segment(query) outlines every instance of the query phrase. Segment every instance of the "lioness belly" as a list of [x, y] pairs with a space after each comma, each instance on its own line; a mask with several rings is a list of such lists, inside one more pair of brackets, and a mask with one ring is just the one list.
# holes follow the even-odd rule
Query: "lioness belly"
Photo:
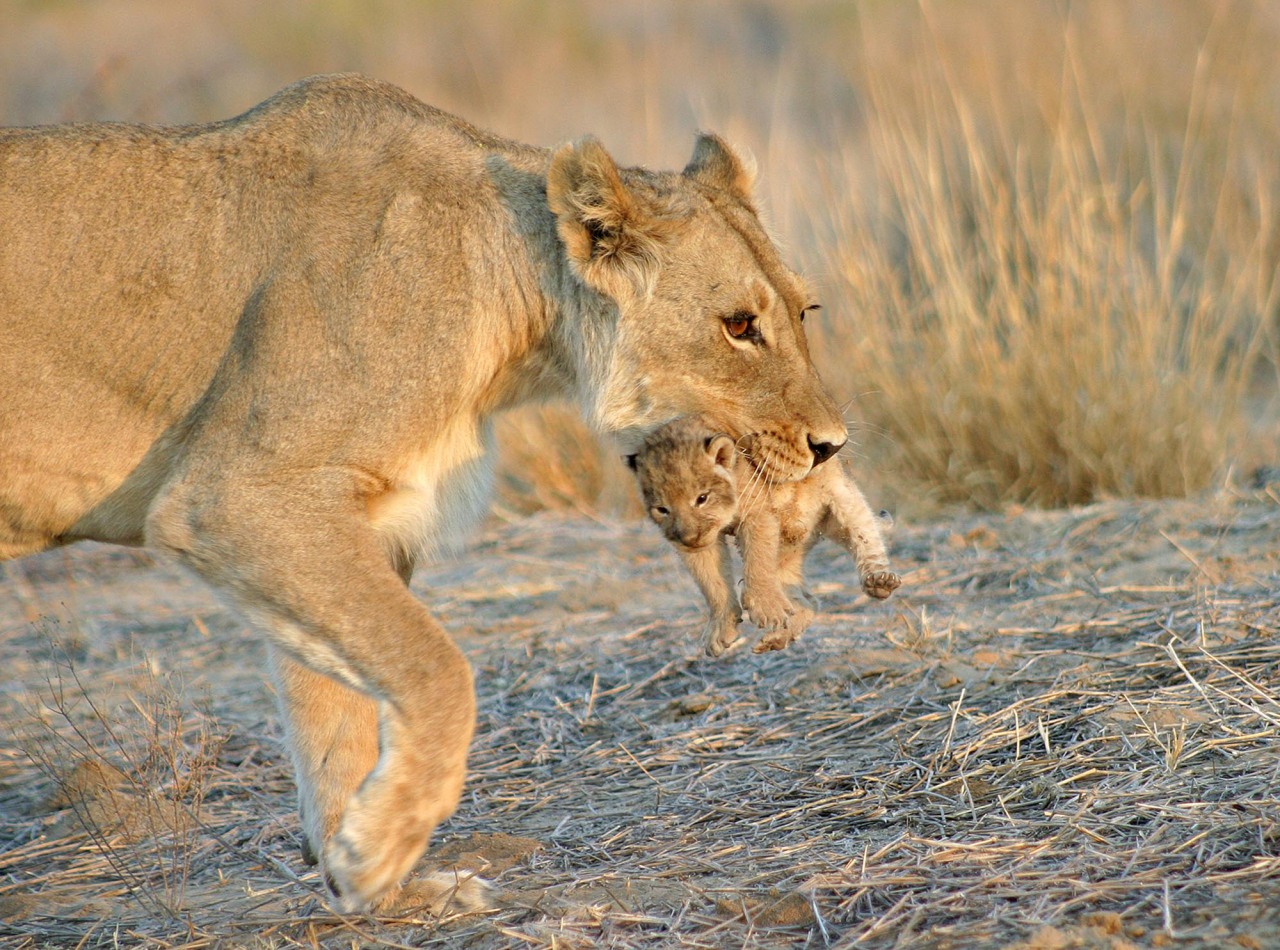
[[448, 426], [429, 447], [402, 465], [389, 490], [369, 499], [367, 507], [369, 520], [392, 553], [406, 555], [411, 564], [458, 551], [487, 508], [493, 479], [492, 426], [489, 422], [461, 416]]

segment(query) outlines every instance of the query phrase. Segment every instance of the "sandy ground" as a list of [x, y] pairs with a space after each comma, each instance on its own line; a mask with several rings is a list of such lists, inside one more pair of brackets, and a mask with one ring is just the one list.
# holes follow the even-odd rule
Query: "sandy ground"
[[260, 641], [200, 583], [138, 551], [86, 545], [2, 565], [0, 605], [0, 935], [3, 946], [763, 946], [1280, 947], [1280, 498], [1275, 490], [1196, 503], [1108, 503], [1066, 512], [973, 516], [898, 526], [890, 545], [905, 588], [883, 605], [862, 598], [849, 557], [826, 544], [810, 555], [809, 577], [825, 608], [804, 638], [783, 653], [697, 656], [702, 607], [675, 556], [651, 527], [545, 514], [488, 528], [462, 558], [420, 572], [413, 585], [463, 645], [476, 668], [481, 714], [466, 794], [425, 863], [480, 871], [497, 885], [502, 906], [490, 915], [391, 921], [338, 917], [325, 904], [316, 872], [301, 863], [292, 787]]

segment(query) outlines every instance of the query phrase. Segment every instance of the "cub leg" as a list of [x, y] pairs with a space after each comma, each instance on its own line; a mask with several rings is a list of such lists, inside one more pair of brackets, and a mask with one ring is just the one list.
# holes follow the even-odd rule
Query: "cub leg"
[[879, 519], [871, 510], [859, 488], [846, 476], [842, 474], [830, 484], [830, 504], [823, 526], [823, 533], [847, 549], [854, 558], [864, 591], [873, 598], [886, 599], [901, 585], [901, 577], [890, 568]]
[[779, 581], [790, 599], [799, 606], [814, 607], [814, 599], [804, 587], [803, 564], [807, 551], [807, 545], [799, 544], [783, 544], [780, 549], [777, 570]]
[[[328, 469], [285, 482], [281, 476], [237, 480], [205, 470], [202, 478], [170, 487], [154, 508], [148, 524], [148, 540], [169, 551], [225, 594], [266, 630], [274, 647], [313, 675], [296, 676], [288, 663], [280, 666], [291, 737], [309, 746], [294, 754], [312, 787], [303, 800], [310, 832], [323, 839], [320, 857], [325, 877], [346, 912], [388, 909], [396, 904], [402, 880], [423, 852], [435, 827], [455, 809], [463, 784], [466, 754], [476, 719], [474, 693], [468, 661], [397, 576], [375, 534], [353, 501], [351, 484]], [[354, 729], [370, 728], [369, 706], [376, 708], [378, 735], [376, 763], [354, 790], [355, 776], [368, 762], [372, 740], [363, 737], [333, 746], [335, 718], [315, 711], [317, 676], [328, 677], [365, 696], [364, 704], [347, 702], [342, 691], [329, 689], [321, 696], [338, 699], [342, 714]], [[411, 881], [410, 896], [419, 904], [447, 898], [455, 882]], [[341, 752], [338, 762], [325, 758], [325, 743]], [[334, 829], [328, 825], [344, 796], [346, 800]], [[468, 894], [457, 903], [474, 906]]]
[[779, 570], [781, 550], [780, 526], [775, 513], [767, 505], [761, 505], [743, 518], [737, 531], [743, 557], [744, 575], [743, 605], [754, 623], [765, 630], [765, 634], [753, 649], [756, 653], [785, 648], [809, 622], [812, 613], [806, 609], [798, 610], [785, 593]]
[[702, 639], [706, 653], [714, 657], [722, 654], [739, 640], [738, 628], [743, 616], [735, 588], [731, 559], [725, 538], [721, 535], [712, 545], [692, 551], [681, 550], [680, 555], [687, 569], [697, 584], [710, 610]]

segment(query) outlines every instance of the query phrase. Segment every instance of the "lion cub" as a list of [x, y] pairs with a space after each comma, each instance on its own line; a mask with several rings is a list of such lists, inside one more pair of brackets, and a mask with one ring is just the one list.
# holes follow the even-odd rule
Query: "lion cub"
[[[853, 554], [866, 594], [878, 599], [886, 598], [902, 583], [899, 575], [890, 570], [879, 522], [861, 492], [835, 459], [818, 467], [800, 481], [769, 485], [728, 436], [714, 431], [698, 417], [683, 417], [657, 430], [627, 462], [636, 474], [648, 513], [677, 549], [711, 609], [703, 640], [707, 654], [718, 656], [737, 641], [743, 608], [765, 632], [754, 652], [784, 649], [804, 631], [813, 616], [803, 584], [803, 559], [819, 538], [827, 536]], [[725, 535], [734, 534], [743, 558], [744, 590], [740, 608]]]

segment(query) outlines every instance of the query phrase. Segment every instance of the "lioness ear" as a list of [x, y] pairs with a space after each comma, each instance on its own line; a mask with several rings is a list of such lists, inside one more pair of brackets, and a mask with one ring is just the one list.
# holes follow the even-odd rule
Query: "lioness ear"
[[720, 433], [707, 437], [704, 443], [708, 456], [712, 458], [714, 464], [728, 470], [732, 470], [735, 453], [735, 443], [728, 435]]
[[596, 139], [588, 137], [560, 148], [553, 156], [547, 174], [547, 200], [558, 219], [558, 230], [576, 274], [591, 287], [616, 298], [631, 292], [645, 294], [651, 286], [660, 264], [661, 247], [671, 222], [646, 206], [625, 185], [614, 160]]
[[693, 154], [683, 173], [687, 177], [710, 187], [726, 191], [754, 210], [752, 195], [756, 173], [756, 163], [749, 153], [740, 156], [717, 134], [702, 132], [696, 138]]

